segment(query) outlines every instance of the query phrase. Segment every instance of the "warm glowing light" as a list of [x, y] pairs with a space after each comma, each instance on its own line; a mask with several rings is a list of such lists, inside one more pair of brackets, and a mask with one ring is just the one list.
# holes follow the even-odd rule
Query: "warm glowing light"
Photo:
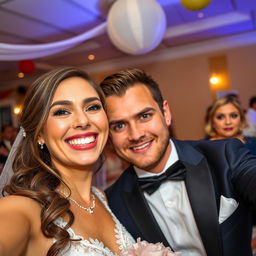
[[213, 84], [218, 84], [219, 83], [219, 79], [216, 77], [211, 77], [210, 79], [210, 83]]
[[95, 59], [95, 55], [91, 54], [89, 55], [88, 56], [89, 61], [90, 60], [94, 60]]
[[216, 76], [217, 75], [213, 75], [209, 78], [211, 79], [209, 80], [212, 85], [215, 85], [220, 84], [221, 80], [220, 77]]
[[18, 78], [23, 78], [24, 77], [24, 73], [23, 72], [19, 72], [18, 74]]
[[22, 108], [20, 107], [22, 106], [16, 106], [13, 111], [15, 112], [13, 113], [17, 115], [20, 114]]

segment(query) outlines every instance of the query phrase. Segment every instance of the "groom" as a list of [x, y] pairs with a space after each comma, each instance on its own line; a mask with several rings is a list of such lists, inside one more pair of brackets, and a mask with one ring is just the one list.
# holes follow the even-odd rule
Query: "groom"
[[252, 225], [250, 207], [255, 209], [256, 201], [256, 158], [249, 154], [240, 141], [236, 139], [217, 141], [181, 141], [174, 139], [169, 139], [168, 127], [171, 123], [171, 114], [167, 101], [163, 99], [157, 84], [152, 78], [141, 70], [135, 69], [129, 69], [109, 76], [102, 81], [101, 86], [106, 96], [106, 109], [110, 124], [110, 138], [118, 155], [132, 164], [111, 187], [106, 191], [110, 206], [114, 213], [135, 239], [139, 237], [150, 242], [161, 242], [186, 256], [252, 256], [250, 245]]

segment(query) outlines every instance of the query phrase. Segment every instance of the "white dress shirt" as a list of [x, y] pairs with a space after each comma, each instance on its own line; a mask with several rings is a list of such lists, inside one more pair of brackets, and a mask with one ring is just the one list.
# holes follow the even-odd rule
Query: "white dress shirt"
[[[181, 252], [182, 256], [207, 256], [195, 221], [187, 193], [186, 187], [184, 181], [171, 181], [167, 180], [161, 184], [157, 191], [150, 195], [145, 192], [143, 193], [148, 203], [157, 222], [170, 245], [176, 251]], [[142, 170], [134, 166], [134, 168], [139, 178], [163, 174], [167, 168], [179, 160], [177, 152], [174, 143], [170, 140], [172, 150], [166, 165], [161, 173], [155, 174]]]

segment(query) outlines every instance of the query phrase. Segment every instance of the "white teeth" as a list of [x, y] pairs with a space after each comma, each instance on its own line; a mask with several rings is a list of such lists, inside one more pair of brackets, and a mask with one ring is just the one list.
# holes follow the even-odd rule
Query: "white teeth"
[[134, 147], [133, 148], [134, 150], [138, 150], [142, 149], [146, 147], [151, 143], [149, 142], [147, 143], [146, 143], [140, 146]]
[[91, 137], [81, 138], [70, 140], [68, 142], [69, 144], [74, 145], [83, 145], [88, 144], [95, 141], [95, 137], [93, 136], [89, 136]]

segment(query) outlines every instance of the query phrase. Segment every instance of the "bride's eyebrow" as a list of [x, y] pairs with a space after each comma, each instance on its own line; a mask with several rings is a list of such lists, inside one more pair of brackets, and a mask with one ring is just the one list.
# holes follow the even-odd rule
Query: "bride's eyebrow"
[[[51, 104], [53, 105], [50, 106], [50, 110], [53, 106], [60, 105], [72, 105], [72, 102], [67, 100], [60, 100], [62, 101], [57, 101]], [[84, 98], [83, 103], [87, 104], [85, 103], [89, 103], [93, 101], [97, 101], [101, 102], [101, 100], [97, 97], [90, 97], [85, 99]]]
[[71, 101], [68, 101], [64, 100], [62, 101], [57, 101], [53, 103], [52, 104], [50, 107], [50, 109], [55, 106], [58, 105], [71, 105]]

